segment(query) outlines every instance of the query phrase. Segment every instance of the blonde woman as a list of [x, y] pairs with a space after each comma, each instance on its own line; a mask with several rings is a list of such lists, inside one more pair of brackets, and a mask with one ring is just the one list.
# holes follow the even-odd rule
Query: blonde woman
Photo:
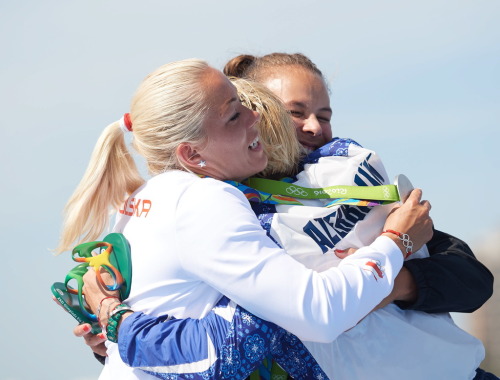
[[[343, 331], [352, 327], [389, 293], [406, 251], [402, 241], [390, 232], [384, 234], [346, 259], [337, 267], [318, 273], [306, 268], [288, 255], [266, 236], [243, 194], [224, 180], [241, 181], [263, 170], [267, 164], [267, 158], [261, 145], [256, 127], [260, 115], [241, 105], [236, 89], [222, 73], [197, 60], [186, 60], [162, 66], [143, 81], [131, 102], [130, 121], [122, 129], [116, 122], [106, 128], [96, 146], [87, 171], [66, 208], [66, 218], [59, 250], [67, 250], [79, 241], [96, 239], [107, 225], [110, 208], [119, 209], [125, 195], [129, 195], [127, 205], [148, 201], [148, 213], [119, 213], [115, 230], [124, 233], [132, 248], [133, 277], [130, 296], [126, 301], [132, 309], [156, 316], [170, 314], [180, 318], [200, 318], [209, 313], [223, 294], [260, 317], [279, 325], [304, 340], [331, 341]], [[430, 204], [420, 200], [421, 192], [415, 189], [411, 202], [407, 202], [388, 217], [384, 227], [409, 234], [416, 248], [422, 246], [431, 236]], [[108, 343], [106, 364], [100, 379], [119, 379], [149, 378], [145, 373], [126, 366], [121, 360], [116, 343]], [[123, 129], [133, 133], [135, 149], [146, 159], [152, 178], [139, 187], [142, 182], [124, 144]], [[110, 317], [122, 317], [123, 312], [112, 299], [103, 299], [101, 306], [110, 312]], [[368, 269], [373, 267], [368, 262], [383, 266], [386, 274], [377, 280]], [[96, 311], [98, 305], [90, 301], [90, 306]], [[289, 275], [295, 279], [288, 283]]]

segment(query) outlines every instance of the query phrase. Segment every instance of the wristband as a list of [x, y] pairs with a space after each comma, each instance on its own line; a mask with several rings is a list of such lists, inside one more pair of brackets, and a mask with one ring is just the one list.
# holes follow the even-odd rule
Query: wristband
[[106, 331], [107, 339], [113, 343], [117, 343], [117, 333], [119, 322], [123, 314], [129, 311], [133, 311], [128, 305], [124, 304], [119, 304], [121, 305], [116, 306], [109, 316], [108, 323], [106, 327]]
[[413, 243], [411, 240], [409, 235], [405, 233], [405, 234], [389, 229], [382, 231], [382, 235], [384, 233], [390, 233], [395, 235], [401, 240], [404, 247], [406, 251], [406, 254], [405, 259], [409, 257], [413, 252], [412, 253], [413, 247]]

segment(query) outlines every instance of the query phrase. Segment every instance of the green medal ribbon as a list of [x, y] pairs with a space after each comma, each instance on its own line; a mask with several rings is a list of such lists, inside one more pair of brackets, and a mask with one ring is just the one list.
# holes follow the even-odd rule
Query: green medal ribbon
[[388, 202], [395, 202], [400, 200], [397, 185], [363, 186], [333, 186], [321, 188], [308, 188], [285, 182], [260, 178], [250, 178], [244, 182], [249, 187], [263, 192], [302, 199], [357, 199], [372, 200]]

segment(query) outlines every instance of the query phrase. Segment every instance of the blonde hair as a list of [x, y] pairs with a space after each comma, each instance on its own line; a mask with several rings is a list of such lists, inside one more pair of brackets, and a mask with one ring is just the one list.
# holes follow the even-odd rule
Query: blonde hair
[[292, 120], [281, 100], [266, 87], [261, 84], [242, 79], [234, 78], [230, 78], [238, 91], [240, 99], [244, 105], [251, 109], [260, 113], [261, 117], [257, 127], [260, 135], [260, 140], [267, 155], [268, 159], [268, 165], [258, 176], [270, 178], [278, 178], [296, 174], [298, 165], [303, 149], [296, 136], [296, 130]]
[[[210, 68], [206, 62], [193, 59], [166, 64], [147, 76], [140, 85], [131, 103], [130, 114], [133, 126], [134, 146], [138, 153], [145, 157], [150, 174], [155, 175], [169, 169], [184, 169], [176, 155], [176, 149], [181, 142], [196, 143], [203, 141], [205, 137], [202, 127], [207, 101], [206, 91], [202, 91], [204, 77]], [[124, 199], [144, 183], [125, 144], [123, 133], [117, 122], [108, 126], [101, 135], [95, 147], [87, 169], [80, 183], [65, 207], [65, 219], [59, 245], [55, 252], [61, 252], [72, 248], [76, 242], [96, 240], [108, 226], [110, 211], [119, 207]]]

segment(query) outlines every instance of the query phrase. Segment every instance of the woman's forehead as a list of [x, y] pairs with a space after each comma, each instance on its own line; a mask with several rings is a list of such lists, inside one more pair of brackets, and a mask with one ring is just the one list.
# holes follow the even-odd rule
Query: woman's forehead
[[232, 107], [233, 104], [239, 102], [238, 94], [235, 86], [231, 83], [227, 77], [217, 70], [213, 69], [205, 77], [203, 83], [204, 88], [205, 88], [207, 103], [210, 113], [209, 117], [214, 117], [216, 116], [221, 117], [228, 113]]
[[210, 106], [215, 107], [226, 107], [228, 104], [238, 100], [238, 97], [236, 88], [229, 80], [226, 76], [219, 71], [214, 69], [207, 73], [204, 79], [203, 84], [205, 88], [207, 95], [207, 99]]
[[320, 100], [329, 103], [329, 98], [325, 83], [322, 78], [317, 75], [299, 67], [288, 70], [284, 70], [276, 71], [267, 78], [264, 83], [273, 93], [282, 99], [284, 103], [293, 102], [309, 103], [312, 101]]

